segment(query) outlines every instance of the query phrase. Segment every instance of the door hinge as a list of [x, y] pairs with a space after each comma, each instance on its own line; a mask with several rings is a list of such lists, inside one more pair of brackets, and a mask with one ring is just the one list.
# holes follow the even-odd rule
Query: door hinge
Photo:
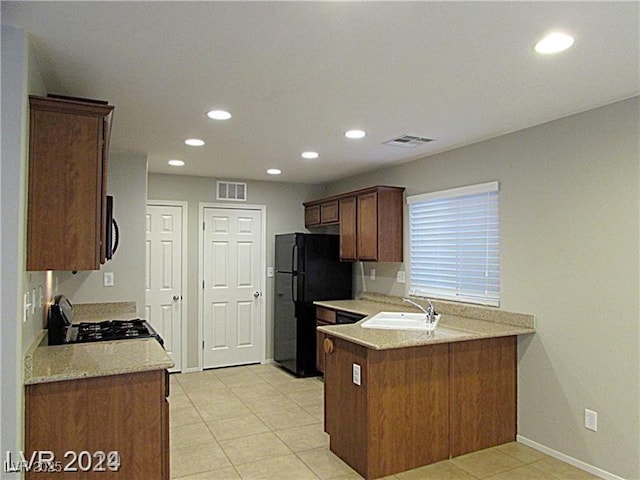
[[205, 347], [205, 342], [203, 339], [202, 344], [202, 348], [204, 351]]
[[202, 289], [206, 288], [205, 287], [205, 282], [203, 279], [202, 284]]
[[204, 223], [203, 221], [202, 226], [203, 231], [205, 231], [205, 221]]

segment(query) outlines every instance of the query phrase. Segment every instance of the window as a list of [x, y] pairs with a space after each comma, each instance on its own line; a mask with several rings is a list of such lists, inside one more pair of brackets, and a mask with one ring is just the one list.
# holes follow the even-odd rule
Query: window
[[499, 306], [499, 250], [498, 181], [484, 184], [458, 188], [408, 197], [409, 211], [409, 231], [410, 267], [409, 292], [412, 295], [495, 306]]

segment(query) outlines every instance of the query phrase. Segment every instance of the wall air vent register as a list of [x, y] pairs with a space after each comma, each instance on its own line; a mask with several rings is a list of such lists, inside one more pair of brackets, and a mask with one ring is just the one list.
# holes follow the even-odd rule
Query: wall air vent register
[[224, 181], [217, 181], [217, 200], [240, 201], [247, 201], [247, 184], [245, 183], [230, 182]]
[[417, 147], [433, 141], [433, 139], [411, 135], [407, 134], [381, 143], [386, 145], [407, 148], [415, 148]]

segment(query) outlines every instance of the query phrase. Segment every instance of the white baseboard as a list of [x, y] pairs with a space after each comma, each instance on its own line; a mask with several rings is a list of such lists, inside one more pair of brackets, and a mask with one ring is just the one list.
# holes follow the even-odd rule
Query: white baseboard
[[201, 371], [203, 370], [198, 367], [196, 366], [197, 367], [193, 367], [182, 369], [182, 373], [192, 373]]
[[520, 435], [516, 435], [516, 440], [521, 443], [532, 448], [548, 455], [578, 468], [601, 478], [608, 480], [624, 480], [623, 478], [611, 473], [586, 463], [538, 443]]

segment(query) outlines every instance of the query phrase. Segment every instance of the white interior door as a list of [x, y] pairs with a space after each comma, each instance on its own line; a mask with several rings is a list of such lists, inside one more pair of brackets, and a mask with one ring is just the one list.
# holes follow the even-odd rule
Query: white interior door
[[223, 208], [203, 208], [204, 223], [202, 276], [203, 280], [203, 368], [217, 367], [261, 362], [263, 344], [262, 319], [263, 262], [262, 227], [262, 210]]
[[164, 346], [175, 366], [172, 371], [182, 371], [182, 300], [183, 210], [181, 206], [149, 204], [147, 208], [146, 223], [146, 318], [162, 337], [164, 341]]

